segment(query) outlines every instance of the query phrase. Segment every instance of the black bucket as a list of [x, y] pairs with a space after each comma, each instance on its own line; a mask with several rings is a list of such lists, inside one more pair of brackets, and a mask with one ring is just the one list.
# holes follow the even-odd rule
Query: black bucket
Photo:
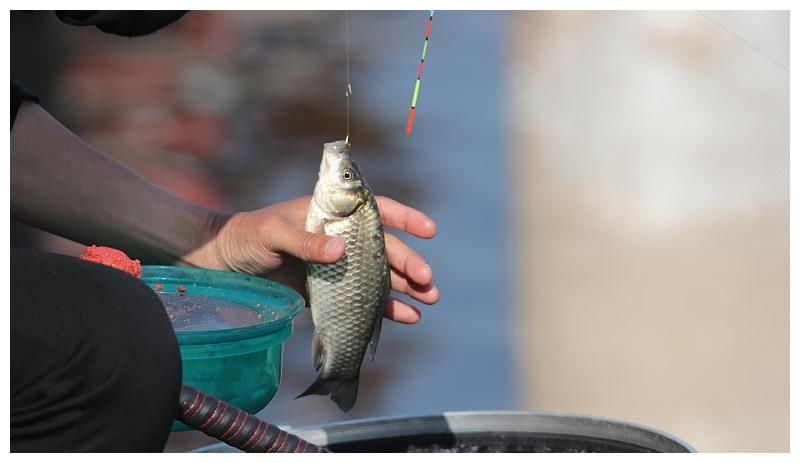
[[[642, 452], [671, 453], [695, 452], [693, 448], [678, 438], [651, 428], [620, 421], [575, 415], [549, 414], [518, 412], [453, 412], [435, 416], [364, 419], [303, 428], [287, 429], [304, 439], [335, 452], [386, 452], [390, 453], [439, 452], [483, 453], [502, 452], [551, 453]], [[195, 450], [199, 452], [234, 452], [239, 451], [222, 443]]]

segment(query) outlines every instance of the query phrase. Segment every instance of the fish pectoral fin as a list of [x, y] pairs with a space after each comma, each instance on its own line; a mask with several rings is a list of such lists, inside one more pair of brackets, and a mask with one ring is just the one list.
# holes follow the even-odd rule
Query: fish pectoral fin
[[319, 337], [318, 333], [315, 331], [313, 335], [312, 342], [312, 362], [316, 370], [319, 371], [324, 362], [325, 356], [325, 350]]
[[375, 325], [369, 344], [370, 357], [370, 361], [373, 361], [376, 353], [381, 331], [382, 325], [383, 314], [381, 311], [379, 318], [375, 321]]
[[384, 289], [382, 298], [378, 305], [379, 309], [377, 311], [374, 322], [374, 326], [369, 345], [370, 357], [370, 361], [374, 361], [374, 357], [376, 353], [380, 337], [385, 310], [389, 300], [389, 296], [391, 289], [391, 284], [388, 275], [388, 264], [387, 262], [386, 275], [384, 282]]

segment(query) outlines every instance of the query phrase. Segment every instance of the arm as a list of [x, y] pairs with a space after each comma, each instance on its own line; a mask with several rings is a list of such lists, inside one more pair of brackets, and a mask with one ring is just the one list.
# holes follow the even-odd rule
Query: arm
[[164, 263], [192, 263], [192, 258], [198, 253], [227, 219], [226, 215], [213, 212], [187, 202], [152, 184], [130, 169], [93, 148], [67, 129], [37, 104], [25, 102], [20, 109], [11, 133], [11, 208], [12, 216], [37, 227], [86, 244], [102, 244], [127, 250], [131, 255], [143, 256]]

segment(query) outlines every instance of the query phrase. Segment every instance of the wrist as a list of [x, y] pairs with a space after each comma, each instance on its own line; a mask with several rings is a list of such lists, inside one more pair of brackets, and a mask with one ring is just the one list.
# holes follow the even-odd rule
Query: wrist
[[203, 210], [198, 213], [193, 239], [194, 245], [186, 253], [181, 256], [179, 264], [219, 270], [229, 270], [222, 253], [223, 230], [228, 221], [232, 218], [233, 214], [207, 210]]

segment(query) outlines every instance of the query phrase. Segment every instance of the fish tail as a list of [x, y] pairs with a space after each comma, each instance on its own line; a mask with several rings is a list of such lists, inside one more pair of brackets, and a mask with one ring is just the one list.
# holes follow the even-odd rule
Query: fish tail
[[324, 378], [320, 375], [305, 391], [296, 397], [295, 399], [310, 395], [330, 395], [332, 402], [333, 400], [342, 411], [347, 412], [351, 410], [356, 402], [359, 380], [358, 376], [345, 380]]
[[338, 382], [331, 393], [331, 398], [338, 406], [342, 411], [347, 412], [352, 409], [356, 401], [358, 389], [359, 378], [357, 376], [352, 379]]
[[295, 398], [295, 399], [303, 397], [310, 395], [330, 395], [337, 383], [336, 379], [329, 379], [323, 378], [320, 374], [316, 379], [306, 390]]

